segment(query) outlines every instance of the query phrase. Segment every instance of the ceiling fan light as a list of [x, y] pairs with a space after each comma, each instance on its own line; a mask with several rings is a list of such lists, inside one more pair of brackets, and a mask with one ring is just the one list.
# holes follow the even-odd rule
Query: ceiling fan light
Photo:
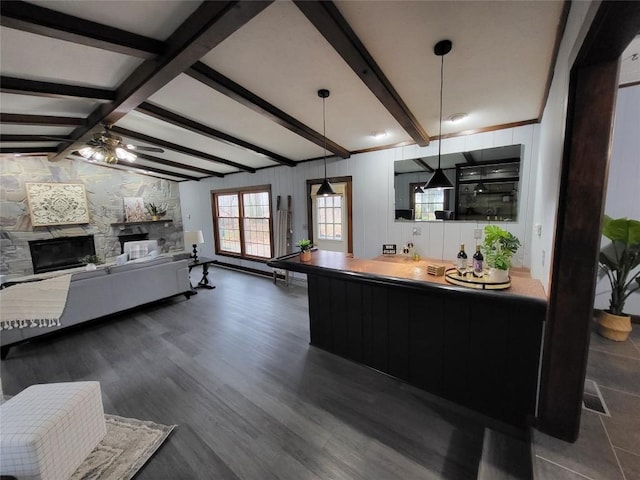
[[454, 187], [451, 182], [446, 176], [441, 168], [437, 168], [434, 173], [428, 182], [424, 185], [423, 189], [450, 189]]
[[334, 195], [335, 195], [335, 193], [329, 181], [325, 178], [318, 190], [317, 195], [323, 196]]
[[92, 147], [91, 147], [88, 146], [81, 149], [80, 149], [78, 153], [83, 157], [87, 159], [91, 158], [94, 155], [94, 151]]
[[137, 157], [133, 153], [129, 152], [125, 149], [120, 147], [118, 147], [114, 150], [116, 155], [119, 160], [126, 160], [130, 162], [131, 162], [135, 161]]

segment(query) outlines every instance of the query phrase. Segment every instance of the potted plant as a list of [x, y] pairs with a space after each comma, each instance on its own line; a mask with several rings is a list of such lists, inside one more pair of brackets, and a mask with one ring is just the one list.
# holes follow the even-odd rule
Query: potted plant
[[306, 262], [311, 260], [311, 254], [312, 242], [308, 239], [303, 239], [298, 242], [297, 245], [300, 249], [300, 261]]
[[145, 208], [151, 217], [152, 221], [156, 221], [161, 217], [165, 215], [167, 210], [165, 206], [155, 205], [157, 204], [152, 203], [148, 203]]
[[96, 270], [96, 265], [104, 263], [97, 255], [85, 255], [79, 259], [80, 262], [86, 264], [86, 270], [90, 271], [92, 270]]
[[520, 242], [518, 238], [509, 232], [496, 225], [485, 225], [485, 238], [481, 249], [483, 253], [485, 262], [489, 269], [489, 273], [488, 277], [490, 282], [504, 282], [508, 281], [512, 258], [520, 246]]
[[624, 314], [624, 306], [629, 295], [640, 290], [640, 272], [637, 268], [640, 264], [640, 221], [625, 218], [613, 219], [605, 214], [602, 225], [602, 235], [612, 242], [602, 249], [599, 257], [600, 269], [608, 278], [611, 286], [610, 307], [601, 313], [598, 320], [598, 333], [607, 338], [617, 341], [623, 341], [627, 339], [632, 329], [630, 315]]

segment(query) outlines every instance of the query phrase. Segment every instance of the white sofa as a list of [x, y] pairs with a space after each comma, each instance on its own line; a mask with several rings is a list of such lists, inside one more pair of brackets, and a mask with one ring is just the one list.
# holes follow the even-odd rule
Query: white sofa
[[176, 260], [170, 255], [161, 255], [155, 258], [151, 254], [120, 265], [102, 266], [92, 271], [81, 271], [72, 274], [66, 305], [60, 320], [61, 326], [56, 327], [14, 328], [10, 330], [3, 330], [0, 339], [1, 350], [0, 355], [3, 360], [8, 353], [10, 346], [23, 342], [28, 339], [119, 312], [159, 300], [182, 294], [188, 298], [193, 294], [189, 279], [188, 259]]

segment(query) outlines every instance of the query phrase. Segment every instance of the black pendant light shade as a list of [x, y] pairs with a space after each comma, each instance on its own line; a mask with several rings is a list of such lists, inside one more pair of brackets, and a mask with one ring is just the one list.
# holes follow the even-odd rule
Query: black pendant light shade
[[449, 40], [443, 40], [434, 45], [434, 54], [441, 57], [440, 88], [440, 105], [439, 128], [438, 162], [438, 166], [430, 180], [424, 186], [425, 189], [433, 189], [437, 188], [446, 189], [450, 189], [454, 186], [446, 176], [441, 168], [441, 156], [442, 134], [442, 115], [443, 93], [443, 86], [444, 56], [450, 52], [452, 47], [452, 42]]
[[326, 196], [335, 194], [333, 189], [327, 178], [327, 170], [326, 147], [326, 125], [325, 104], [325, 100], [330, 94], [329, 90], [325, 89], [321, 89], [317, 91], [319, 98], [322, 98], [323, 104], [323, 127], [324, 149], [324, 180], [319, 189], [318, 190], [317, 195]]
[[424, 187], [426, 189], [432, 189], [439, 188], [446, 189], [453, 188], [452, 184], [449, 180], [444, 173], [442, 169], [438, 168]]
[[328, 180], [328, 179], [325, 178], [318, 190], [317, 195], [323, 196], [334, 195], [335, 193], [331, 185]]

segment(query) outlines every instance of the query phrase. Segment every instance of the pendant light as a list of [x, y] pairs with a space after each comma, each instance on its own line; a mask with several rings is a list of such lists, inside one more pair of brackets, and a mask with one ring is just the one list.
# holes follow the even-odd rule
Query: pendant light
[[450, 52], [452, 47], [452, 42], [449, 40], [443, 40], [434, 45], [434, 54], [441, 57], [440, 88], [440, 104], [439, 127], [438, 165], [438, 166], [430, 180], [424, 186], [425, 189], [433, 189], [437, 188], [444, 189], [450, 189], [454, 187], [441, 168], [441, 156], [442, 134], [443, 86], [443, 74], [444, 56]]
[[322, 98], [323, 106], [323, 127], [324, 149], [324, 180], [318, 190], [317, 195], [323, 196], [334, 195], [335, 193], [332, 187], [327, 178], [327, 169], [326, 146], [326, 125], [325, 104], [325, 100], [330, 94], [329, 90], [325, 89], [321, 89], [317, 91], [319, 98]]
[[483, 170], [481, 166], [480, 171], [480, 181], [476, 186], [474, 190], [477, 193], [483, 193], [487, 191], [489, 191], [488, 190], [487, 186], [483, 183]]

